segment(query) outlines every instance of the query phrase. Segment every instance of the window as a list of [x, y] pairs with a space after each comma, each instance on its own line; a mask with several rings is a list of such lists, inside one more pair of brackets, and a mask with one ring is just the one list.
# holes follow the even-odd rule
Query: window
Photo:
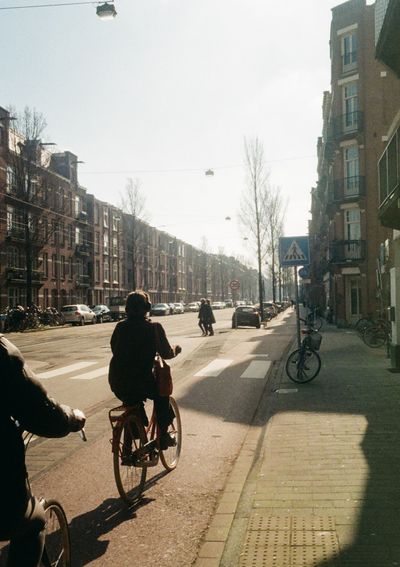
[[103, 253], [105, 254], [109, 254], [109, 237], [107, 233], [104, 233], [103, 238]]
[[355, 33], [351, 33], [342, 37], [342, 53], [343, 71], [351, 70], [355, 68], [357, 63], [357, 36]]
[[114, 231], [118, 231], [119, 227], [119, 223], [120, 217], [114, 214], [113, 215], [112, 219], [113, 225], [113, 229]]
[[345, 210], [345, 231], [344, 240], [360, 240], [361, 236], [360, 211], [360, 209], [353, 208], [355, 209], [349, 209]]
[[7, 190], [6, 188], [7, 193], [10, 193], [16, 189], [16, 177], [14, 168], [8, 165], [7, 170]]
[[100, 282], [100, 261], [96, 260], [95, 265], [95, 279], [97, 283]]
[[54, 253], [52, 256], [52, 277], [55, 278], [57, 277], [57, 257]]
[[351, 146], [344, 149], [344, 174], [345, 172], [344, 186], [345, 196], [354, 195], [359, 194], [359, 153], [358, 146]]
[[358, 86], [356, 82], [352, 82], [344, 85], [343, 90], [344, 119], [344, 124], [345, 130], [353, 130], [357, 128], [358, 110]]
[[358, 316], [362, 313], [361, 304], [361, 290], [360, 283], [359, 279], [351, 279], [350, 282], [350, 308], [351, 316]]
[[65, 256], [62, 255], [61, 258], [61, 278], [64, 279], [65, 279], [66, 273], [65, 260]]
[[69, 264], [69, 278], [72, 279], [74, 274], [74, 268], [73, 259], [71, 258], [70, 257], [68, 262]]
[[59, 228], [59, 244], [62, 246], [66, 245], [65, 244], [65, 226], [63, 222], [61, 222], [58, 224]]
[[118, 240], [116, 236], [114, 236], [112, 240], [113, 252], [113, 256], [118, 256]]
[[104, 282], [109, 282], [110, 275], [109, 270], [109, 265], [107, 260], [106, 262], [104, 262], [103, 270], [104, 272]]
[[75, 230], [75, 244], [78, 245], [81, 243], [81, 233], [80, 228], [76, 227]]
[[114, 283], [118, 283], [118, 266], [117, 262], [114, 262], [113, 265], [113, 281]]
[[94, 250], [96, 254], [99, 254], [100, 252], [100, 233], [96, 232], [95, 235], [95, 250]]
[[104, 208], [103, 211], [103, 226], [106, 228], [108, 228], [109, 224], [108, 209]]
[[68, 225], [67, 231], [68, 245], [71, 249], [73, 245], [73, 237], [74, 233], [73, 231], [73, 227], [72, 225]]
[[97, 226], [99, 223], [99, 208], [98, 204], [95, 204], [94, 209], [94, 222]]
[[76, 196], [75, 199], [75, 216], [78, 217], [81, 209], [80, 201], [80, 197], [78, 196]]
[[6, 224], [7, 232], [11, 232], [14, 226], [14, 220], [15, 222], [14, 215], [14, 210], [12, 206], [7, 205], [6, 220]]
[[49, 274], [48, 265], [48, 253], [43, 253], [43, 268], [44, 276], [47, 278]]
[[49, 290], [46, 288], [44, 288], [43, 293], [44, 308], [50, 307], [49, 306]]

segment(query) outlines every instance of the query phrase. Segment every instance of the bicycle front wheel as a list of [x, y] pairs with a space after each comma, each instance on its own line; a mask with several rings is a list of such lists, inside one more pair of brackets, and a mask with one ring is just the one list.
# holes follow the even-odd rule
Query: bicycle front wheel
[[305, 383], [314, 379], [319, 373], [321, 366], [321, 359], [316, 351], [305, 349], [297, 349], [290, 354], [287, 360], [285, 368], [288, 376], [291, 380], [297, 383]]
[[42, 557], [42, 563], [43, 567], [71, 567], [71, 550], [68, 524], [65, 513], [61, 505], [56, 500], [42, 501], [45, 511], [46, 522], [45, 533], [45, 545]]
[[363, 335], [363, 339], [366, 345], [372, 348], [377, 348], [381, 347], [385, 344], [386, 338], [386, 334], [385, 330], [381, 328], [372, 327], [366, 329]]
[[166, 470], [170, 471], [176, 468], [180, 455], [182, 443], [182, 433], [181, 420], [178, 405], [174, 398], [170, 397], [170, 405], [175, 417], [168, 429], [168, 433], [175, 441], [175, 445], [165, 450], [160, 450], [160, 458], [162, 463]]
[[118, 491], [122, 499], [131, 504], [139, 498], [143, 490], [146, 478], [147, 466], [138, 466], [132, 458], [132, 453], [145, 445], [147, 441], [147, 437], [142, 423], [131, 418], [126, 420], [120, 425], [115, 427], [113, 434], [113, 459], [114, 475]]

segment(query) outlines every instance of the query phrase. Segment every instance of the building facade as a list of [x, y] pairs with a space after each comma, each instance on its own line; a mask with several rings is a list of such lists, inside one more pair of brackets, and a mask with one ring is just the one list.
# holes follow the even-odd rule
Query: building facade
[[331, 57], [331, 90], [323, 95], [323, 131], [318, 143], [318, 184], [312, 191], [312, 219], [310, 223], [310, 233], [312, 249], [311, 285], [318, 300], [328, 312], [333, 321], [339, 325], [353, 325], [362, 315], [385, 315], [390, 301], [390, 279], [386, 268], [390, 231], [379, 222], [377, 211], [379, 199], [377, 162], [387, 143], [387, 134], [394, 111], [400, 104], [400, 83], [396, 75], [375, 58], [375, 6], [366, 4], [365, 0], [350, 0], [332, 9], [330, 41]]
[[112, 298], [125, 297], [129, 291], [140, 288], [149, 292], [152, 302], [189, 302], [198, 300], [203, 296], [219, 301], [233, 297], [228, 283], [233, 279], [241, 281], [241, 289], [236, 298], [257, 299], [257, 272], [231, 257], [206, 253], [92, 195], [78, 183], [78, 157], [70, 152], [50, 153], [40, 139], [26, 140], [12, 128], [12, 117], [6, 109], [0, 107], [0, 312], [19, 304], [23, 306], [34, 304], [44, 308], [51, 306], [58, 309], [69, 303], [108, 304]]

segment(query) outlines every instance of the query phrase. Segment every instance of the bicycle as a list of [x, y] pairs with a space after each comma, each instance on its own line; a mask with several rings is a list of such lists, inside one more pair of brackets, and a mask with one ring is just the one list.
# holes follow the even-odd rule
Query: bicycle
[[368, 347], [374, 348], [378, 348], [386, 344], [387, 346], [390, 342], [391, 338], [391, 326], [389, 322], [385, 320], [380, 320], [366, 328], [362, 336], [363, 340]]
[[[71, 567], [71, 544], [68, 523], [65, 512], [61, 504], [56, 499], [47, 499], [42, 496], [39, 500], [44, 509], [46, 521], [45, 532], [45, 544], [42, 554], [41, 565], [44, 567]], [[27, 432], [24, 436], [25, 454], [33, 435], [32, 433]], [[79, 431], [82, 441], [86, 441], [86, 436], [84, 430]], [[29, 478], [27, 478], [29, 490], [31, 492]]]
[[321, 330], [323, 325], [323, 321], [321, 317], [317, 315], [317, 309], [313, 307], [312, 311], [310, 311], [306, 317], [306, 324], [310, 327], [317, 331]]
[[114, 475], [117, 488], [122, 499], [131, 504], [138, 500], [144, 488], [148, 468], [156, 466], [160, 459], [167, 472], [175, 469], [179, 460], [182, 442], [182, 435], [181, 420], [178, 405], [174, 398], [170, 397], [170, 406], [174, 414], [174, 418], [168, 429], [168, 433], [175, 441], [174, 445], [164, 450], [160, 449], [159, 436], [159, 428], [154, 408], [148, 426], [145, 425], [146, 416], [142, 402], [129, 406], [120, 405], [109, 410], [109, 418], [112, 429], [112, 437], [111, 442], [112, 446]]
[[[301, 343], [301, 346], [290, 354], [286, 362], [285, 369], [288, 376], [293, 382], [300, 383], [307, 383], [314, 379], [318, 374], [321, 368], [321, 359], [319, 355], [316, 351], [319, 350], [322, 340], [322, 335], [316, 330], [312, 328], [302, 329], [302, 334], [305, 335]], [[302, 318], [301, 321], [306, 322]]]

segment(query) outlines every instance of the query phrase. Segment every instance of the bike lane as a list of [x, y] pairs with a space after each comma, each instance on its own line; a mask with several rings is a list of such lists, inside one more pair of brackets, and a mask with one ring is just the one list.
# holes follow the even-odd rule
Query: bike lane
[[[138, 566], [187, 567], [196, 559], [202, 537], [210, 522], [226, 480], [251, 424], [255, 409], [264, 391], [265, 379], [249, 378], [247, 369], [255, 357], [258, 361], [269, 350], [272, 363], [289, 339], [282, 324], [280, 334], [272, 329], [258, 331], [247, 329], [235, 331], [222, 331], [213, 338], [205, 339], [204, 347], [186, 359], [174, 374], [176, 386], [174, 393], [180, 405], [183, 422], [183, 444], [182, 455], [177, 470], [165, 476], [161, 467], [149, 471], [147, 488], [138, 505], [130, 509], [119, 499], [113, 477], [110, 432], [106, 411], [116, 403], [111, 399], [93, 410], [86, 428], [89, 441], [85, 446], [76, 435], [60, 440], [49, 440], [38, 444], [28, 458], [35, 494], [58, 498], [65, 508], [70, 523], [73, 552], [73, 565], [99, 565]], [[217, 358], [233, 362], [219, 376], [201, 375], [201, 369]], [[49, 469], [43, 475], [43, 465]], [[53, 467], [54, 460], [61, 461]]]

